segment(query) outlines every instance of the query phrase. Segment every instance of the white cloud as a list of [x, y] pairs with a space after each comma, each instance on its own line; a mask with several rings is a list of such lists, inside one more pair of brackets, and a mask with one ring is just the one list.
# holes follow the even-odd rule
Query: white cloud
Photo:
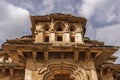
[[97, 6], [98, 8], [100, 4], [101, 6], [104, 2], [105, 4], [105, 0], [104, 1], [102, 0], [82, 0], [82, 4], [80, 8], [79, 14], [88, 18], [90, 18], [94, 13], [95, 15], [95, 12], [97, 8]]
[[79, 10], [79, 14], [86, 17], [87, 19], [91, 18], [98, 21], [102, 22], [106, 22], [119, 21], [120, 23], [120, 13], [119, 15], [120, 11], [120, 6], [119, 8], [120, 1], [119, 0], [113, 1], [115, 0], [82, 0], [82, 5], [78, 7], [80, 8], [77, 10]]
[[95, 39], [96, 29], [97, 28], [95, 28], [91, 25], [89, 24], [88, 26], [87, 24], [85, 36], [89, 36], [90, 39]]
[[116, 24], [112, 25], [106, 26], [102, 28], [98, 28], [96, 32], [96, 39], [100, 40], [105, 41], [106, 44], [116, 45], [120, 45], [120, 36], [119, 38], [120, 34], [120, 24]]
[[1, 10], [0, 17], [0, 40], [5, 40], [7, 37], [7, 39], [10, 38], [14, 38], [19, 36], [23, 36], [21, 35], [26, 33], [24, 32], [28, 32], [26, 30], [30, 31], [28, 30], [30, 30], [30, 26], [29, 13], [28, 11], [19, 7], [17, 7], [4, 1], [0, 1], [0, 12]]
[[[46, 7], [44, 8], [42, 13], [45, 14], [45, 13], [49, 13], [52, 12], [53, 9], [54, 8], [54, 1], [53, 0], [45, 0], [43, 1], [43, 4]], [[42, 11], [42, 10], [41, 10]]]
[[42, 14], [43, 15], [53, 13], [64, 13], [73, 14], [75, 10], [74, 6], [76, 5], [72, 5], [72, 2], [74, 1], [70, 0], [64, 0], [66, 1], [58, 0], [42, 0], [44, 1], [40, 4], [39, 9], [36, 10], [38, 11], [36, 11], [38, 15]]
[[119, 0], [113, 1], [115, 0], [106, 0], [106, 2], [101, 6], [97, 7], [96, 14], [95, 12], [96, 18], [94, 19], [100, 22], [112, 23], [115, 22], [120, 22], [120, 13], [119, 15], [120, 11], [120, 5], [119, 7], [120, 1]]

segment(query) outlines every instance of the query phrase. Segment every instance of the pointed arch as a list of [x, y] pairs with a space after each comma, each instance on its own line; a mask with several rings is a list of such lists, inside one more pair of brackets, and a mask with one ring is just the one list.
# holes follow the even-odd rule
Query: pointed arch
[[74, 25], [70, 25], [69, 29], [71, 30], [69, 31], [75, 31], [76, 29]]
[[59, 22], [57, 23], [56, 23], [54, 27], [56, 31], [63, 31], [65, 27], [65, 25], [63, 23]]
[[49, 31], [50, 27], [48, 25], [44, 25], [46, 26], [43, 26], [44, 31]]

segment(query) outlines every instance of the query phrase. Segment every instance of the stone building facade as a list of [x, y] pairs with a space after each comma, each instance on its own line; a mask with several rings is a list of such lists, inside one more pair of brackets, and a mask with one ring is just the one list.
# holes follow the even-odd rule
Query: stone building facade
[[32, 34], [30, 35], [22, 36], [21, 38], [17, 38], [12, 40], [7, 40], [2, 44], [2, 48], [0, 51], [0, 80], [120, 80], [120, 65], [118, 64], [114, 64], [114, 61], [118, 58], [114, 56], [111, 55], [115, 52], [120, 48], [117, 46], [104, 45], [104, 42], [89, 39], [89, 38], [84, 36], [86, 31], [86, 25], [87, 21], [86, 18], [82, 17], [78, 17], [68, 14], [54, 13], [56, 14], [52, 14], [43, 16], [30, 16], [32, 25], [31, 30]]

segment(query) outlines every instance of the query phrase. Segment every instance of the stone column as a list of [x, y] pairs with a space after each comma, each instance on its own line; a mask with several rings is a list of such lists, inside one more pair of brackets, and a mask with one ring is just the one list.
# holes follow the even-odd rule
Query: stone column
[[54, 25], [54, 21], [55, 20], [51, 19], [50, 29], [49, 42], [55, 42], [55, 34]]
[[44, 31], [42, 27], [42, 25], [38, 24], [37, 26], [36, 24], [35, 36], [35, 42], [43, 42], [43, 31]]
[[84, 50], [86, 51], [85, 56], [85, 60], [86, 66], [89, 66], [87, 67], [90, 71], [91, 75], [89, 75], [90, 79], [91, 80], [98, 80], [97, 72], [96, 71], [94, 62], [92, 58], [91, 57], [91, 51], [88, 49]]
[[46, 51], [44, 51], [44, 59], [45, 61], [48, 60], [48, 52]]
[[38, 31], [40, 32], [36, 33], [35, 38], [35, 42], [43, 42], [43, 31]]
[[12, 68], [10, 68], [10, 76], [12, 77], [14, 74], [14, 69]]
[[93, 69], [91, 70], [92, 76], [92, 80], [98, 80], [97, 74], [95, 69]]
[[33, 59], [35, 63], [37, 58], [37, 53], [38, 52], [34, 51], [32, 53], [33, 55]]
[[74, 60], [77, 61], [78, 61], [79, 57], [79, 51], [75, 51], [74, 54]]
[[63, 36], [63, 42], [70, 42], [70, 34], [67, 32], [65, 32]]
[[87, 61], [93, 59], [91, 58], [91, 54], [90, 50], [86, 50], [85, 57], [86, 62]]
[[100, 78], [103, 80], [103, 77], [102, 79], [103, 75], [103, 69], [100, 69]]
[[25, 71], [25, 79], [23, 80], [32, 80], [32, 71], [26, 68]]
[[75, 42], [82, 43], [83, 43], [82, 36], [82, 34], [80, 33], [76, 33], [75, 38]]
[[50, 42], [55, 42], [55, 33], [53, 32], [51, 32], [49, 38]]
[[79, 43], [83, 43], [82, 30], [82, 28], [78, 27], [76, 31], [75, 40], [75, 42]]

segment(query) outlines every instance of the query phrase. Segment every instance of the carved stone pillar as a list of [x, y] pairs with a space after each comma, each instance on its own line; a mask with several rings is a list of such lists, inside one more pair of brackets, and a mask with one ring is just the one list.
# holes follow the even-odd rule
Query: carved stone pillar
[[49, 42], [55, 42], [55, 38], [54, 25], [54, 21], [55, 20], [51, 19], [50, 30]]
[[76, 33], [75, 38], [75, 42], [82, 43], [83, 43], [82, 38], [82, 37], [81, 33]]
[[41, 25], [39, 23], [37, 26], [36, 24], [35, 36], [35, 42], [43, 42], [43, 30]]
[[85, 56], [85, 60], [86, 66], [89, 66], [85, 68], [88, 68], [90, 71], [91, 75], [89, 75], [90, 79], [91, 80], [98, 80], [97, 72], [96, 71], [94, 62], [92, 58], [91, 57], [91, 51], [88, 49], [84, 50], [86, 51]]
[[75, 51], [74, 54], [74, 60], [77, 61], [78, 61], [79, 57], [79, 51]]
[[65, 32], [63, 36], [63, 42], [70, 42], [70, 34], [66, 32]]
[[33, 56], [33, 59], [36, 63], [37, 57], [37, 52], [35, 51], [32, 52]]
[[104, 78], [102, 78], [103, 76], [103, 69], [100, 69], [100, 76], [101, 80]]
[[51, 42], [55, 42], [55, 33], [53, 32], [51, 32], [49, 37], [50, 41]]
[[95, 69], [93, 69], [91, 70], [92, 76], [92, 80], [98, 80], [97, 74]]
[[13, 77], [14, 73], [14, 69], [12, 68], [10, 68], [10, 73], [11, 79]]
[[91, 52], [88, 50], [86, 50], [85, 56], [85, 60], [87, 60], [87, 61], [91, 59]]
[[70, 42], [70, 36], [68, 23], [65, 23], [65, 27], [63, 37], [63, 42]]
[[32, 80], [32, 71], [26, 68], [25, 71], [25, 79], [23, 80]]
[[75, 42], [82, 43], [83, 43], [82, 31], [81, 28], [77, 28], [76, 34], [75, 37]]
[[43, 31], [38, 31], [40, 32], [36, 33], [35, 38], [35, 42], [43, 42]]
[[44, 51], [44, 59], [45, 61], [48, 60], [48, 52], [46, 51]]

